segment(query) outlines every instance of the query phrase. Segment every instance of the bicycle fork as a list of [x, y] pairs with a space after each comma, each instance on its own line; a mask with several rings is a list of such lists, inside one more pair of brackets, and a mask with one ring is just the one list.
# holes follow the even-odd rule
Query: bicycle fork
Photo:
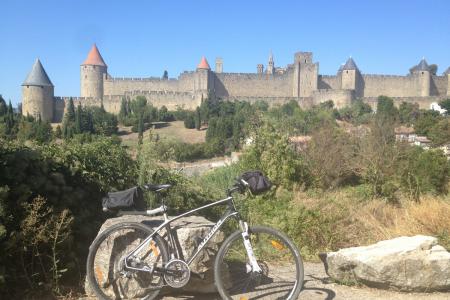
[[253, 271], [253, 272], [262, 273], [262, 270], [257, 262], [251, 243], [248, 231], [248, 224], [240, 219], [239, 224], [242, 231], [242, 234], [244, 246], [246, 250], [251, 270], [248, 270], [248, 272]]

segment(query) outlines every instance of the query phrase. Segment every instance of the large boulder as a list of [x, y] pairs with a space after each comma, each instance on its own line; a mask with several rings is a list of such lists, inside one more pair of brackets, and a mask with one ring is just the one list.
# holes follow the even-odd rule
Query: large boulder
[[360, 283], [372, 287], [405, 291], [417, 291], [422, 292], [445, 291], [450, 290], [450, 253], [444, 248], [438, 245], [435, 237], [418, 235], [411, 237], [401, 237], [390, 240], [382, 241], [369, 246], [342, 249], [336, 252], [327, 253], [326, 257], [321, 258], [325, 264], [325, 268], [329, 276], [339, 282], [346, 283]]
[[[214, 282], [214, 272], [213, 272], [215, 256], [220, 246], [224, 239], [224, 234], [218, 231], [196, 258], [190, 266], [191, 272], [191, 277], [189, 283], [181, 289], [182, 291], [200, 293], [211, 293], [217, 291]], [[186, 260], [193, 254], [197, 247], [199, 241], [203, 239], [215, 224], [202, 217], [196, 216], [189, 216], [170, 223], [175, 232], [175, 237], [180, 246], [183, 250], [183, 255]], [[100, 229], [99, 234], [106, 229], [115, 224], [125, 222], [139, 222], [153, 228], [158, 227], [163, 221], [162, 217], [157, 217], [128, 215], [117, 217], [106, 220]], [[106, 243], [106, 247], [101, 247], [96, 256], [105, 257], [104, 261], [108, 262], [112, 249], [120, 248], [123, 251], [133, 250], [133, 245], [122, 245], [120, 236], [116, 236]], [[86, 279], [85, 286], [85, 290], [88, 296], [93, 294]], [[107, 270], [108, 266], [103, 266]], [[116, 244], [121, 243], [121, 245]]]

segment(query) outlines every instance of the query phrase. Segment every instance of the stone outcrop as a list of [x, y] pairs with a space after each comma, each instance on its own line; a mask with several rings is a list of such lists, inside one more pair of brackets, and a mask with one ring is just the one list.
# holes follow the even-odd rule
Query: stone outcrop
[[[190, 266], [191, 272], [191, 277], [189, 283], [181, 289], [185, 292], [208, 293], [215, 292], [216, 288], [214, 284], [214, 264], [215, 256], [224, 238], [224, 234], [219, 230], [197, 257]], [[196, 216], [190, 216], [176, 221], [170, 225], [176, 230], [176, 234], [175, 238], [183, 251], [183, 255], [186, 260], [193, 254], [197, 247], [199, 241], [203, 239], [215, 224], [202, 217]], [[142, 223], [150, 227], [155, 228], [163, 222], [162, 217], [136, 216], [127, 215], [119, 217], [112, 218], [105, 221], [98, 234], [113, 225], [123, 222], [137, 222]], [[108, 242], [107, 247], [101, 248], [98, 255], [109, 256], [113, 248], [118, 246], [117, 243], [120, 243], [120, 236], [115, 236]], [[85, 290], [88, 295], [92, 296], [93, 294], [86, 280], [85, 285]], [[134, 246], [130, 246], [122, 251], [125, 252], [130, 249]], [[120, 245], [121, 250], [124, 245]], [[106, 258], [105, 261], [110, 261]]]
[[339, 282], [346, 283], [360, 283], [368, 286], [385, 289], [393, 289], [403, 291], [431, 292], [436, 291], [450, 291], [450, 253], [444, 248], [437, 244], [437, 238], [419, 235], [412, 237], [401, 237], [390, 240], [382, 241], [369, 246], [348, 248], [329, 253], [325, 257], [321, 257], [325, 264], [325, 268], [329, 276]]

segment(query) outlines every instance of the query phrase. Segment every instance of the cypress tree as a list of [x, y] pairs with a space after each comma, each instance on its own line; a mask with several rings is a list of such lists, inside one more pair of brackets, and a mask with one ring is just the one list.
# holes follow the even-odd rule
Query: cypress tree
[[76, 121], [75, 120], [75, 110], [74, 103], [72, 98], [69, 98], [68, 106], [66, 114], [65, 118], [66, 116], [67, 121], [72, 122]]
[[198, 130], [200, 130], [201, 124], [201, 114], [200, 109], [198, 106], [196, 109], [195, 124], [195, 128]]
[[7, 107], [6, 102], [0, 94], [0, 116], [2, 116], [6, 114], [7, 112]]
[[122, 98], [120, 111], [118, 116], [120, 121], [123, 123], [123, 121], [128, 115], [127, 107], [127, 103], [125, 98]]
[[83, 113], [82, 109], [81, 104], [78, 104], [77, 109], [75, 115], [75, 133], [82, 133], [84, 128], [83, 129], [82, 122], [82, 113]]

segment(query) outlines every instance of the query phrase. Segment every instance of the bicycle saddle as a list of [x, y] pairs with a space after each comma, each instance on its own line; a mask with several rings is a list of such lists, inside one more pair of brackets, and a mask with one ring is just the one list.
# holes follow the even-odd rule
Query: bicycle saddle
[[156, 192], [162, 191], [167, 189], [171, 187], [173, 185], [167, 184], [146, 184], [142, 186], [145, 189], [149, 191]]

